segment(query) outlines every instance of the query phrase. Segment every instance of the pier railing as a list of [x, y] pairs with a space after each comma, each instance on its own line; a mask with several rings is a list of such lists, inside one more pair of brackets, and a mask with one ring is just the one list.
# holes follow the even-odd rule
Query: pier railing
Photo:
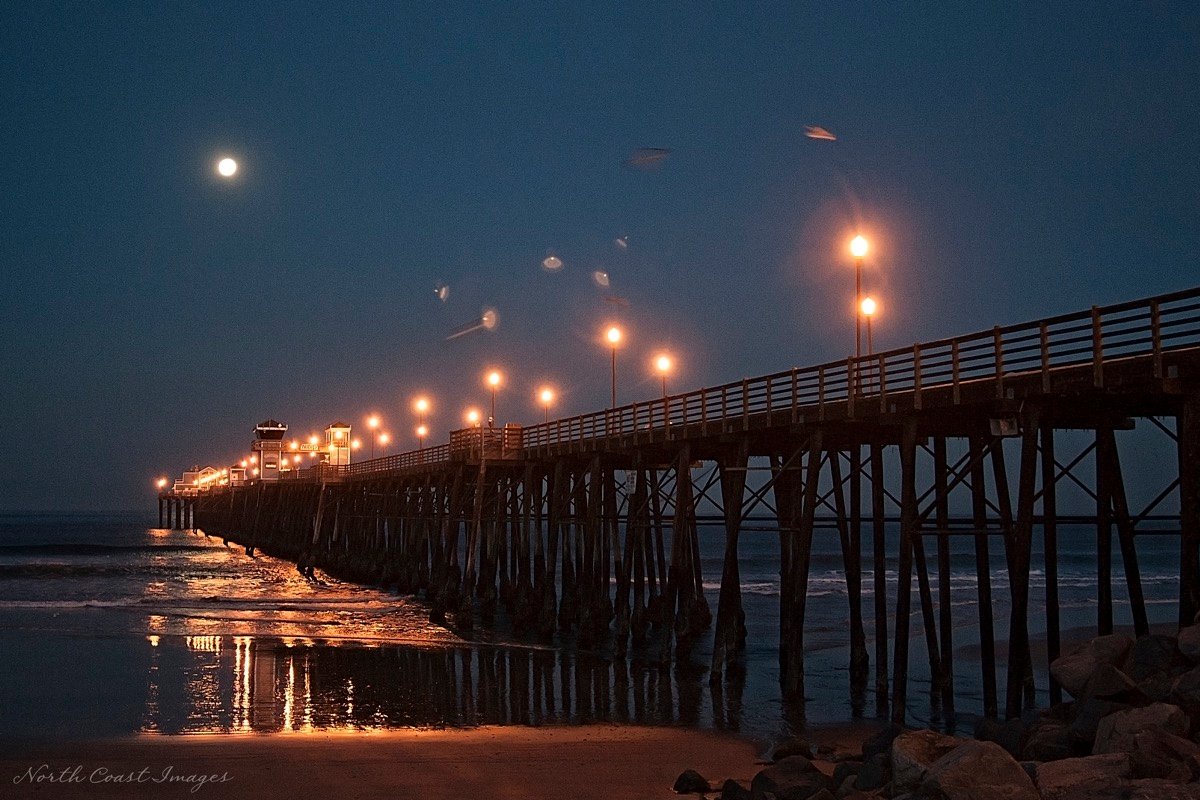
[[[962, 385], [993, 382], [998, 397], [1004, 397], [1006, 380], [1038, 374], [1048, 392], [1054, 371], [1090, 365], [1094, 386], [1104, 387], [1106, 365], [1130, 357], [1151, 357], [1155, 377], [1164, 377], [1163, 354], [1175, 350], [1200, 347], [1200, 287], [1192, 289], [974, 333], [786, 371], [516, 429], [522, 450], [589, 441], [687, 425], [723, 431], [747, 428], [752, 415], [786, 413], [792, 422], [822, 418], [828, 406], [840, 405], [853, 415], [856, 405], [872, 404], [884, 411], [891, 396], [906, 392], [919, 408], [923, 391], [950, 389], [956, 401]], [[483, 436], [483, 451], [512, 451], [508, 444], [511, 429], [469, 429], [452, 432], [451, 443], [353, 464], [346, 473], [353, 476], [443, 463], [457, 457], [478, 456], [477, 437]]]
[[911, 393], [919, 406], [921, 392], [941, 387], [956, 391], [967, 382], [992, 381], [1002, 397], [1005, 379], [1039, 373], [1047, 390], [1054, 370], [1091, 364], [1094, 385], [1103, 387], [1105, 364], [1124, 358], [1152, 356], [1156, 376], [1163, 377], [1162, 354], [1173, 350], [1200, 346], [1200, 288], [1178, 292], [979, 332], [809, 367], [799, 368], [677, 395], [534, 425], [524, 429], [524, 447], [534, 448], [630, 434], [680, 425], [714, 425], [725, 431], [757, 414], [790, 411], [792, 422], [813, 411], [819, 416], [827, 405], [876, 402], [884, 409], [890, 394]]

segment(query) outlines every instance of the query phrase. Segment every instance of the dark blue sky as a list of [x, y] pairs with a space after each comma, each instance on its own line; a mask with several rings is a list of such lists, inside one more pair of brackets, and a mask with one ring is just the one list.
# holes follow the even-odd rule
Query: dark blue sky
[[[0, 418], [15, 441], [0, 451], [0, 509], [125, 509], [149, 504], [151, 478], [194, 462], [231, 460], [245, 449], [253, 423], [273, 415], [303, 432], [375, 409], [411, 445], [409, 399], [419, 390], [433, 395], [438, 442], [469, 402], [482, 403], [481, 371], [492, 362], [508, 369], [511, 384], [500, 394], [500, 421], [536, 419], [531, 387], [548, 377], [564, 388], [563, 414], [603, 407], [608, 394], [607, 352], [594, 340], [615, 309], [603, 294], [625, 296], [631, 341], [620, 357], [622, 401], [655, 395], [646, 362], [660, 345], [679, 354], [678, 390], [845, 356], [852, 350], [852, 277], [845, 241], [860, 226], [875, 242], [866, 282], [883, 303], [876, 344], [887, 347], [1189, 286], [1200, 277], [1200, 17], [1193, 4], [959, 4], [766, 4], [521, 6], [398, 11], [394, 3], [337, 13], [322, 5], [204, 4], [205, 9], [134, 4], [9, 4], [0, 13], [0, 261], [5, 283], [0, 299]], [[489, 305], [500, 310], [500, 327], [446, 343], [442, 337]], [[671, 147], [671, 156], [656, 173], [622, 166], [636, 147]], [[220, 155], [237, 157], [243, 169], [231, 183], [213, 173]], [[806, 123], [837, 133], [837, 143], [805, 139]], [[557, 275], [538, 267], [550, 249], [567, 264]], [[597, 268], [612, 275], [608, 293], [590, 281]], [[433, 293], [439, 279], [452, 287], [445, 305]]]

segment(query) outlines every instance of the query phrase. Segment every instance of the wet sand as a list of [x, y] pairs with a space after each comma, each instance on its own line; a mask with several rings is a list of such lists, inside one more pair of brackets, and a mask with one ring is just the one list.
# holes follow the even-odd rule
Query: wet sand
[[[0, 752], [0, 796], [54, 798], [270, 798], [328, 797], [337, 800], [386, 797], [575, 798], [671, 798], [673, 781], [684, 769], [695, 768], [718, 786], [728, 777], [748, 782], [758, 769], [759, 746], [727, 735], [677, 728], [620, 726], [577, 727], [488, 727], [474, 729], [268, 735], [147, 736], [100, 740], [30, 744], [7, 743]], [[176, 777], [197, 776], [190, 782], [157, 782], [168, 768]], [[30, 772], [69, 781], [30, 781]], [[133, 777], [133, 781], [103, 782], [104, 776]], [[197, 785], [199, 776], [216, 776], [212, 781]]]

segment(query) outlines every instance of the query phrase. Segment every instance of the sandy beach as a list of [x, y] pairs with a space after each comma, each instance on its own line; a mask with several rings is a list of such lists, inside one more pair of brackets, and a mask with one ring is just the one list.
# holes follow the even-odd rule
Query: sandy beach
[[[675, 798], [670, 786], [682, 770], [695, 767], [717, 784], [729, 777], [747, 782], [758, 769], [759, 750], [753, 743], [708, 732], [666, 727], [589, 726], [585, 727], [491, 727], [463, 730], [431, 730], [295, 735], [247, 735], [150, 736], [6, 747], [0, 762], [0, 796], [51, 798], [256, 798], [334, 797], [338, 800], [387, 797], [568, 798]], [[164, 781], [163, 775], [190, 780]]]

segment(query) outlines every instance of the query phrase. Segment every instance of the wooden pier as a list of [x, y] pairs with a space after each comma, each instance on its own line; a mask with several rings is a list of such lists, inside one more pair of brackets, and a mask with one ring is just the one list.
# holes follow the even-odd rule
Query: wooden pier
[[[624, 656], [630, 643], [664, 661], [712, 626], [715, 618], [704, 593], [698, 525], [712, 513], [725, 524], [724, 555], [710, 677], [718, 682], [746, 644], [737, 541], [749, 519], [771, 518], [778, 530], [781, 589], [780, 676], [785, 698], [804, 698], [804, 626], [814, 531], [826, 526], [837, 532], [847, 590], [851, 686], [874, 684], [879, 710], [903, 721], [909, 681], [911, 615], [922, 614], [924, 652], [946, 713], [954, 713], [954, 621], [964, 613], [950, 602], [951, 553], [969, 551], [975, 558], [980, 665], [986, 714], [1016, 716], [1035, 699], [1030, 642], [1030, 574], [1035, 536], [1044, 552], [1049, 659], [1060, 653], [1057, 527], [1068, 522], [1096, 528], [1097, 632], [1114, 627], [1113, 529], [1134, 625], [1140, 634], [1149, 629], [1134, 540], [1154, 535], [1179, 555], [1178, 621], [1190, 625], [1200, 605], [1200, 288], [765, 376], [533, 426], [456, 430], [447, 444], [336, 468], [313, 468], [286, 479], [159, 499], [164, 523], [196, 528], [352, 580], [382, 584], [428, 598], [434, 619], [463, 627], [492, 624], [502, 612], [515, 630], [545, 637], [569, 631], [585, 646], [603, 641]], [[1120, 441], [1134, 427], [1158, 437], [1155, 461], [1174, 476], [1143, 505], [1131, 503]], [[863, 564], [882, 565], [890, 555], [899, 561], [899, 586], [891, 608], [883, 569], [873, 569], [874, 603], [863, 608]], [[994, 619], [991, 556], [999, 550], [1007, 566], [1007, 621]], [[1066, 483], [1088, 496], [1089, 514], [1058, 515], [1058, 489]], [[1002, 677], [996, 663], [998, 625], [1009, 641]], [[874, 615], [874, 652], [868, 652], [864, 618]], [[885, 532], [899, 525], [898, 546]]]

